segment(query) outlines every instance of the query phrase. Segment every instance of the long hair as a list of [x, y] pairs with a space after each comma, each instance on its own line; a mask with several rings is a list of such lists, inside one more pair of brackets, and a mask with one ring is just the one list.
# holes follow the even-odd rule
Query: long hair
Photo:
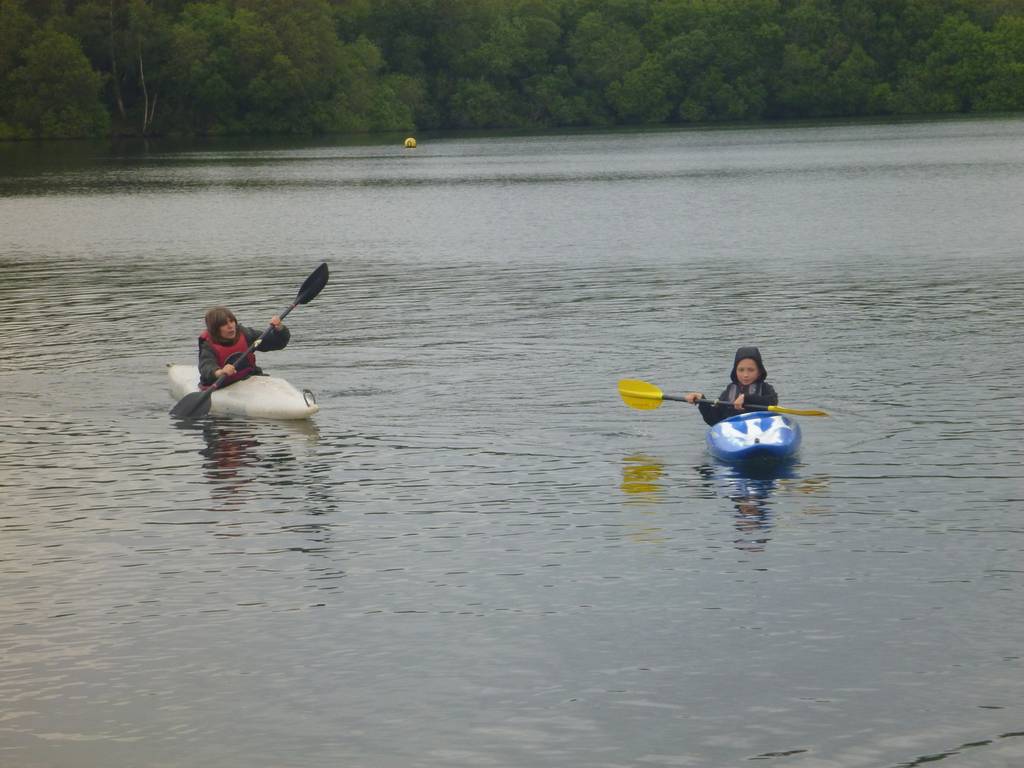
[[205, 323], [207, 331], [214, 341], [220, 344], [226, 344], [231, 343], [227, 340], [222, 338], [219, 333], [220, 327], [227, 322], [232, 321], [237, 323], [236, 317], [227, 307], [221, 306], [217, 306], [208, 310], [205, 316]]

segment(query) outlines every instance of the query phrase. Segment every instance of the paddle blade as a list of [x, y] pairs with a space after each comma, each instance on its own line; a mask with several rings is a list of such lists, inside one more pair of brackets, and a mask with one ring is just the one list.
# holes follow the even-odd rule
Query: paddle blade
[[619, 393], [624, 402], [632, 408], [643, 410], [653, 410], [660, 406], [664, 397], [662, 392], [658, 387], [643, 381], [629, 379], [619, 380], [618, 387]]
[[306, 280], [301, 287], [297, 295], [296, 304], [306, 304], [313, 300], [322, 290], [328, 282], [329, 274], [327, 263], [322, 263]]
[[184, 419], [201, 418], [205, 416], [209, 413], [211, 404], [211, 399], [209, 391], [198, 391], [189, 393], [176, 403], [169, 413], [174, 417]]
[[828, 416], [829, 414], [823, 410], [811, 409], [796, 409], [778, 406], [768, 406], [765, 408], [769, 411], [785, 414], [807, 416]]

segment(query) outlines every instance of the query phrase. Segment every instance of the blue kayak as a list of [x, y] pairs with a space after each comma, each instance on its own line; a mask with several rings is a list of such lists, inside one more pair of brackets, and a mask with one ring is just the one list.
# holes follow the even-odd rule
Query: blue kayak
[[754, 411], [733, 416], [712, 426], [707, 432], [707, 444], [710, 454], [720, 460], [729, 462], [776, 461], [792, 458], [798, 450], [801, 440], [800, 426], [793, 420], [780, 414], [763, 411]]

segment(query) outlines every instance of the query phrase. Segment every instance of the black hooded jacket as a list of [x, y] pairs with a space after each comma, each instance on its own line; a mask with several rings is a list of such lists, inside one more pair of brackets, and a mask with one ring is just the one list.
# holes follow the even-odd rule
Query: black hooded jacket
[[[732, 382], [718, 397], [719, 403], [714, 405], [703, 403], [698, 404], [702, 416], [708, 425], [713, 425], [725, 419], [743, 412], [738, 410], [727, 404], [732, 402], [741, 394], [745, 395], [744, 403], [752, 405], [778, 405], [778, 395], [772, 386], [766, 382], [767, 372], [757, 347], [745, 346], [737, 349], [730, 377]], [[753, 359], [758, 366], [760, 374], [756, 381], [744, 387], [739, 384], [736, 374], [737, 364], [744, 359]]]

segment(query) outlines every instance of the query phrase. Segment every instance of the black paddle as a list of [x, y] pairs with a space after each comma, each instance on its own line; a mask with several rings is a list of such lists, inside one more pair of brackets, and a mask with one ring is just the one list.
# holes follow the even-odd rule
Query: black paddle
[[[172, 416], [183, 419], [200, 418], [209, 413], [211, 396], [229, 376], [223, 374], [208, 389], [190, 393], [177, 402], [170, 412]], [[283, 320], [298, 304], [307, 304], [317, 296], [328, 282], [329, 273], [327, 263], [322, 263], [304, 282], [298, 292], [295, 302], [278, 315]], [[275, 326], [271, 325], [255, 340], [241, 356], [243, 359], [255, 350]]]

